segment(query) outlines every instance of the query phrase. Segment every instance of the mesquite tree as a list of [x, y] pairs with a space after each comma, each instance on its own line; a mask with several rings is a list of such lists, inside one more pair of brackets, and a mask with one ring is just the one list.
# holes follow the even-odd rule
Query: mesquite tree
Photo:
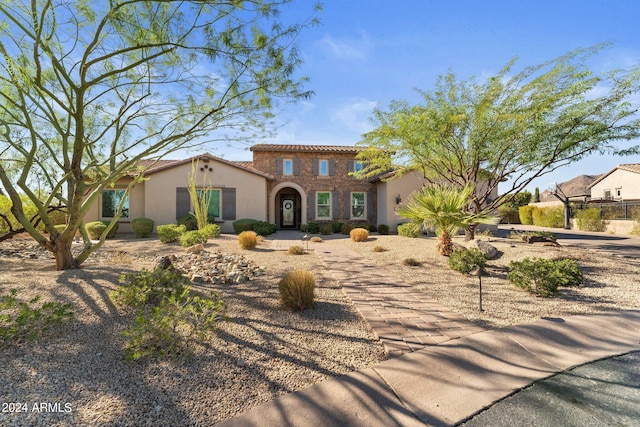
[[[102, 192], [124, 176], [134, 177], [129, 188], [144, 178], [138, 164], [141, 159], [157, 159], [175, 150], [218, 141], [248, 138], [266, 131], [279, 101], [289, 101], [311, 96], [303, 87], [307, 79], [295, 76], [301, 62], [293, 42], [301, 30], [315, 23], [316, 5], [305, 22], [283, 24], [279, 11], [289, 0], [204, 1], [90, 0], [0, 0], [0, 185], [11, 202], [11, 212], [33, 239], [54, 254], [57, 269], [76, 268], [100, 245], [122, 211], [123, 197], [114, 218], [98, 244], [92, 244], [82, 225], [83, 217]], [[46, 235], [25, 216], [22, 200], [24, 196], [35, 205]], [[66, 228], [58, 232], [49, 214], [51, 206], [66, 206]], [[82, 252], [74, 257], [71, 251], [72, 240], [79, 230], [85, 243]]]

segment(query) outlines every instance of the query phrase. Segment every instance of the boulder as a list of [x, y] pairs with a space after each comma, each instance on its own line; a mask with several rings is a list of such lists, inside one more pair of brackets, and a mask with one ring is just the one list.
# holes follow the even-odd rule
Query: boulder
[[156, 268], [159, 268], [163, 270], [167, 270], [168, 268], [172, 266], [172, 260], [170, 256], [161, 256], [163, 257], [159, 258], [156, 264]]
[[552, 238], [547, 236], [534, 235], [530, 235], [532, 236], [523, 236], [523, 240], [530, 244], [541, 244], [544, 246], [553, 246], [558, 247], [561, 245]]
[[499, 256], [499, 252], [497, 248], [487, 242], [480, 240], [473, 240], [468, 248], [476, 248], [484, 254], [488, 260], [492, 260], [497, 258]]
[[197, 244], [187, 248], [186, 252], [190, 254], [201, 254], [203, 251], [204, 253], [204, 245], [202, 244]]

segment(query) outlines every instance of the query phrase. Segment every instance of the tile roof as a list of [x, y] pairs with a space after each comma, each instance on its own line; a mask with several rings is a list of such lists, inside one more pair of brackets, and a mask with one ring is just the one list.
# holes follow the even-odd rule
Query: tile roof
[[258, 144], [250, 147], [250, 151], [259, 152], [319, 152], [328, 153], [326, 152], [337, 153], [356, 153], [365, 148], [353, 146], [327, 145], [313, 145], [291, 144]]
[[253, 163], [249, 161], [229, 161], [213, 155], [206, 153], [201, 155], [197, 155], [186, 159], [178, 160], [152, 160], [144, 159], [139, 162], [138, 165], [146, 169], [144, 174], [148, 175], [177, 166], [184, 164], [189, 163], [193, 160], [204, 159], [208, 159], [229, 165], [264, 177], [271, 180], [275, 179], [272, 175], [256, 169], [253, 167]]
[[621, 164], [615, 167], [606, 173], [602, 175], [592, 183], [590, 184], [588, 188], [591, 188], [611, 174], [618, 169], [640, 174], [640, 163], [632, 163], [630, 164]]
[[[580, 175], [570, 180], [558, 184], [560, 192], [569, 198], [576, 197], [590, 196], [590, 192], [589, 188], [592, 183], [598, 179], [601, 175]], [[552, 191], [540, 193], [540, 202], [552, 201], [556, 201], [558, 200], [552, 193]]]

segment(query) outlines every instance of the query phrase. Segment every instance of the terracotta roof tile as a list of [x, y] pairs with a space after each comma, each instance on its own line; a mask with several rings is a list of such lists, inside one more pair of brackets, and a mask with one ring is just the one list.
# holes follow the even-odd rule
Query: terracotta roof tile
[[313, 145], [291, 144], [257, 144], [250, 147], [250, 151], [259, 152], [320, 152], [327, 153], [325, 152], [338, 153], [356, 153], [362, 150], [364, 148], [353, 146], [327, 145]]

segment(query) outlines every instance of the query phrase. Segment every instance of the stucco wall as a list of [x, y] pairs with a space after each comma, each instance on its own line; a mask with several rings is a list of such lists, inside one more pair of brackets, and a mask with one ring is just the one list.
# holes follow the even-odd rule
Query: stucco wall
[[[632, 200], [633, 199], [640, 199], [640, 174], [629, 171], [617, 169], [602, 180], [591, 187], [591, 199], [601, 199], [605, 198], [605, 191], [608, 190], [611, 192], [611, 198], [616, 199]], [[616, 189], [620, 189], [621, 193], [620, 198], [616, 194]]]
[[407, 222], [407, 220], [399, 217], [395, 210], [398, 205], [395, 200], [399, 196], [402, 201], [406, 200], [411, 193], [418, 190], [423, 187], [425, 182], [423, 177], [418, 172], [410, 172], [398, 178], [394, 178], [387, 181], [378, 183], [378, 224], [387, 224], [392, 232], [397, 232], [397, 224]]
[[[120, 218], [118, 233], [131, 233], [132, 231], [130, 223], [131, 219], [145, 216], [144, 196], [145, 194], [144, 183], [133, 185], [130, 194], [130, 201], [129, 206], [130, 214], [128, 218]], [[104, 218], [101, 216], [102, 210], [102, 198], [100, 195], [89, 209], [84, 218], [85, 223], [88, 222], [103, 220], [109, 220], [109, 218]], [[108, 189], [126, 189], [131, 180], [130, 178], [124, 178], [117, 181], [113, 187], [108, 187]]]
[[[217, 162], [212, 159], [207, 163], [200, 161], [199, 168], [208, 167], [203, 171], [197, 169], [196, 183], [217, 188], [236, 188], [236, 219], [248, 218], [260, 220], [266, 220], [267, 202], [266, 193], [267, 180], [260, 176], [223, 163]], [[188, 187], [188, 180], [192, 168], [191, 163], [187, 163], [151, 174], [145, 184], [145, 216], [154, 220], [156, 225], [176, 223], [176, 187]], [[233, 219], [222, 218], [223, 222], [221, 224], [222, 232], [229, 233], [233, 232]]]

